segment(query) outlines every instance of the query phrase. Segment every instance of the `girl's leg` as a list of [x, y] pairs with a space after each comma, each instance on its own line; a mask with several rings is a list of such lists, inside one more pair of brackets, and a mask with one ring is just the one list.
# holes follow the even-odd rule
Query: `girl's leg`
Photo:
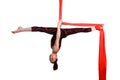
[[50, 34], [52, 34], [56, 32], [57, 30], [57, 28], [53, 28], [41, 27], [34, 26], [32, 27], [22, 28], [21, 26], [19, 27], [18, 28], [18, 29], [14, 31], [12, 31], [12, 33], [25, 32], [29, 31], [36, 32], [36, 31], [43, 32]]
[[85, 32], [83, 33], [88, 32], [90, 32], [96, 30], [95, 27], [91, 27], [93, 28], [73, 28], [67, 29], [63, 29], [63, 33], [62, 36], [65, 37], [69, 35], [71, 35], [76, 33]]
[[32, 28], [30, 27], [24, 28], [23, 29], [20, 25], [17, 30], [11, 32], [13, 33], [17, 33], [21, 32], [32, 31]]
[[53, 34], [56, 33], [57, 29], [57, 28], [44, 27], [33, 26], [32, 29], [33, 32], [39, 31], [40, 32], [44, 32], [49, 34]]

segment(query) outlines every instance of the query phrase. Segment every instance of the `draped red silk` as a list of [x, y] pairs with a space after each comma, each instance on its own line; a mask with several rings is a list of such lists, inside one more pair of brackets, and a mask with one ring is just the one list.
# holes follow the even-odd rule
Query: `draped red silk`
[[[84, 26], [82, 27], [87, 26], [87, 27], [90, 26], [91, 27], [92, 26], [96, 28], [98, 31], [99, 29], [100, 34], [99, 43], [99, 56], [98, 59], [99, 57], [98, 61], [98, 65], [99, 69], [98, 67], [99, 73], [99, 80], [106, 80], [106, 71], [107, 63], [106, 56], [105, 43], [105, 36], [103, 28], [103, 24], [99, 24], [85, 23], [76, 23], [62, 22], [62, 25], [66, 25], [79, 26]], [[62, 7], [63, 1], [61, 0], [59, 0], [59, 20], [62, 20]]]
[[63, 1], [61, 0], [59, 0], [59, 20], [62, 20], [62, 5]]
[[[107, 63], [106, 56], [105, 43], [105, 39], [104, 30], [102, 29], [100, 29], [100, 35], [99, 48], [99, 80], [106, 80], [106, 69]], [[100, 25], [100, 27], [101, 27], [101, 26]]]

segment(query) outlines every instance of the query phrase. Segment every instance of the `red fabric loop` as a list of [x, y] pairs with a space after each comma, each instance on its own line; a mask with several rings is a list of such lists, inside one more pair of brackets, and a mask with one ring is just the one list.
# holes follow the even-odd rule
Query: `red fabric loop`
[[103, 28], [103, 26], [95, 26], [96, 30], [102, 30]]

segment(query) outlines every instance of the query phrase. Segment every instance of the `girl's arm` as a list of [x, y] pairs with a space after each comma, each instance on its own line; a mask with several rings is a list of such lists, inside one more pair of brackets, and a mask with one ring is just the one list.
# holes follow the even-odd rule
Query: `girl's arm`
[[61, 34], [61, 29], [62, 21], [60, 20], [57, 25], [57, 29], [56, 38], [60, 38]]
[[59, 42], [60, 44], [59, 40], [60, 42], [61, 30], [61, 25], [62, 21], [60, 20], [58, 23], [57, 27], [56, 38], [55, 42], [53, 46], [53, 53], [57, 53], [59, 50], [59, 44], [60, 46]]

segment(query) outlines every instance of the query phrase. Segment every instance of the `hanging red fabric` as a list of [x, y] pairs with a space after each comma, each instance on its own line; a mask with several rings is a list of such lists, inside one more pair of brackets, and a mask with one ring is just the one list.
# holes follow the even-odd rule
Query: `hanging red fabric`
[[62, 20], [62, 0], [59, 0], [59, 20]]
[[101, 27], [99, 31], [100, 31], [100, 35], [99, 48], [99, 80], [106, 80], [106, 68], [107, 64], [106, 66], [107, 62], [106, 57], [105, 42], [105, 38], [104, 31], [102, 27], [103, 26], [98, 26]]
[[[105, 43], [105, 36], [103, 28], [103, 24], [98, 24], [84, 23], [76, 23], [62, 22], [62, 25], [66, 25], [79, 26], [90, 26], [91, 27], [92, 26], [96, 28], [98, 31], [99, 29], [100, 34], [99, 47], [99, 55], [98, 64], [99, 70], [98, 68], [99, 72], [99, 80], [106, 80], [106, 71], [107, 61], [106, 56]], [[63, 1], [61, 0], [59, 0], [59, 20], [62, 20], [62, 7]]]

